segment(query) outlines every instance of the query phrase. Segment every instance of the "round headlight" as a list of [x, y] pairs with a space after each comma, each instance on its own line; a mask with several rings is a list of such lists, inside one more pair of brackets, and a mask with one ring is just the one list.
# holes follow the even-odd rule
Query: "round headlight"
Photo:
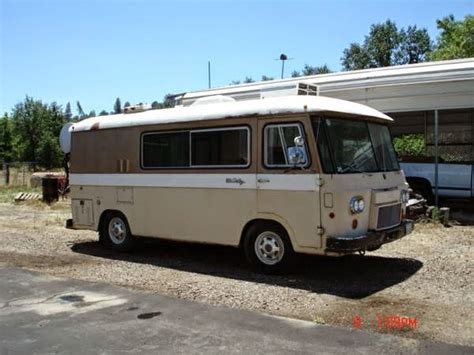
[[365, 208], [365, 205], [364, 200], [362, 196], [354, 196], [356, 197], [352, 197], [350, 201], [350, 209], [353, 214], [355, 214], [363, 212]]

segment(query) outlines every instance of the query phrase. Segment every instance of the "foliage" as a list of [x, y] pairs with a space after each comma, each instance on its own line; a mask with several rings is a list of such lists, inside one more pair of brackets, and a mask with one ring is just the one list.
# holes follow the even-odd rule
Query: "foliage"
[[110, 114], [106, 111], [104, 110], [103, 110], [99, 113], [99, 116], [105, 116]]
[[83, 109], [79, 101], [77, 101], [76, 104], [78, 114], [78, 118], [80, 119], [84, 118], [85, 114]]
[[254, 80], [250, 77], [245, 77], [244, 81], [242, 82], [245, 83], [252, 83], [256, 81]]
[[73, 118], [70, 102], [67, 102], [65, 109], [65, 118], [69, 121]]
[[[63, 125], [67, 120], [66, 116], [61, 107], [54, 102], [49, 105], [45, 104], [40, 101], [27, 96], [23, 102], [17, 104], [12, 111], [11, 118], [3, 117], [2, 124], [11, 125], [11, 135], [12, 137], [9, 151], [4, 151], [2, 155], [6, 155], [12, 160], [38, 162], [39, 165], [48, 168], [60, 166], [62, 155], [59, 145], [58, 135]], [[7, 123], [3, 122], [6, 118]]]
[[399, 32], [395, 22], [388, 20], [383, 23], [373, 24], [370, 29], [369, 33], [365, 38], [363, 44], [355, 43], [351, 43], [349, 47], [344, 50], [341, 60], [344, 70], [353, 70], [378, 67], [383, 67], [400, 64], [408, 64], [421, 62], [427, 60], [428, 55], [432, 49], [432, 43], [426, 28], [419, 29], [415, 26], [409, 26], [406, 30], [402, 28]]
[[113, 113], [115, 114], [119, 114], [122, 113], [122, 108], [120, 98], [117, 97], [115, 102], [114, 105], [114, 109]]
[[0, 120], [0, 161], [4, 161], [9, 162], [12, 160], [13, 152], [12, 128], [11, 121], [6, 113], [5, 114]]
[[438, 38], [438, 42], [433, 52], [430, 56], [430, 60], [443, 60], [474, 57], [474, 15], [467, 15], [463, 21], [456, 21], [453, 15], [451, 15], [437, 21], [437, 27], [441, 32]]
[[269, 76], [263, 75], [262, 74], [261, 81], [269, 81], [274, 80], [274, 78]]
[[151, 105], [152, 109], [158, 109], [159, 107], [159, 102], [155, 100], [156, 101], [153, 101]]
[[131, 106], [130, 102], [126, 101], [124, 104], [124, 108], [127, 107]]
[[425, 156], [425, 139], [423, 134], [410, 134], [408, 135], [403, 135], [399, 137], [395, 137], [393, 140], [394, 147], [396, 152], [398, 156]]

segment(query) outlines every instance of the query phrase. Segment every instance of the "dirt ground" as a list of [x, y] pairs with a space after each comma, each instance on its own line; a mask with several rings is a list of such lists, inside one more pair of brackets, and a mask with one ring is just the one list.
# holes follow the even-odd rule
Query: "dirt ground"
[[[86, 231], [71, 231], [64, 228], [65, 221], [70, 215], [67, 200], [48, 208], [39, 203], [16, 205], [0, 202], [0, 263], [18, 266], [55, 275], [108, 283], [200, 302], [310, 320], [318, 323], [354, 327], [354, 320], [360, 320], [360, 328], [412, 337], [474, 346], [474, 306], [473, 253], [474, 226], [454, 226], [447, 228], [429, 223], [417, 224], [414, 233], [365, 256], [355, 256], [340, 258], [301, 256], [299, 267], [288, 275], [270, 276], [256, 274], [250, 271], [241, 252], [233, 248], [168, 242], [148, 239], [142, 240], [134, 254], [120, 254], [104, 249], [98, 242], [97, 233]], [[410, 318], [410, 325], [399, 330], [386, 320], [393, 316]]]

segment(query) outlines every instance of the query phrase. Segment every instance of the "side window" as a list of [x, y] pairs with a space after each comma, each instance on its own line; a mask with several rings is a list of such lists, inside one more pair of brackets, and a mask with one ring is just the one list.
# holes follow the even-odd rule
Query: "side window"
[[189, 167], [190, 163], [189, 150], [189, 134], [188, 130], [183, 132], [157, 133], [147, 133], [142, 136], [142, 163], [144, 168], [184, 167]]
[[266, 167], [295, 167], [293, 166], [304, 167], [309, 164], [306, 146], [304, 142], [304, 136], [302, 124], [272, 124], [266, 126], [264, 130], [264, 162]]
[[244, 167], [248, 166], [250, 162], [249, 151], [249, 129], [245, 127], [239, 127], [237, 128], [229, 128], [191, 131], [191, 166], [196, 167]]

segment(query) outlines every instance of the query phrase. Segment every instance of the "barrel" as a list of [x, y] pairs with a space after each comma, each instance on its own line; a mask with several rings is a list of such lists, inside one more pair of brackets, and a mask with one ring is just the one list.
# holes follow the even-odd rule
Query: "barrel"
[[58, 201], [59, 199], [58, 182], [58, 178], [56, 177], [44, 177], [42, 180], [42, 186], [43, 202], [50, 203], [54, 201]]

